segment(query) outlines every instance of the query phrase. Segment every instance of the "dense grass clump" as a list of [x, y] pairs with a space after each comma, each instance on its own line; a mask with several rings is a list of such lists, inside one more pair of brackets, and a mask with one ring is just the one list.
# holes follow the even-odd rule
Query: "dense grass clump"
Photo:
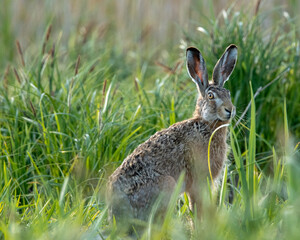
[[[229, 159], [219, 191], [213, 192], [208, 181], [208, 187], [203, 192], [204, 205], [203, 220], [191, 230], [189, 222], [194, 216], [188, 209], [188, 201], [185, 195], [178, 196], [179, 188], [175, 191], [162, 226], [150, 220], [145, 224], [145, 232], [138, 238], [147, 239], [255, 239], [296, 239], [300, 234], [300, 164], [299, 159], [300, 113], [299, 27], [296, 16], [290, 16], [282, 8], [262, 9], [257, 5], [253, 15], [246, 8], [234, 6], [222, 11], [219, 15], [204, 17], [203, 10], [198, 4], [187, 5], [178, 15], [189, 15], [181, 26], [162, 24], [162, 16], [169, 19], [167, 14], [154, 11], [157, 17], [166, 31], [160, 32], [147, 22], [131, 3], [124, 3], [135, 17], [137, 15], [146, 22], [124, 22], [119, 18], [108, 17], [96, 24], [96, 15], [88, 5], [85, 11], [76, 0], [73, 7], [78, 10], [78, 16], [70, 16], [73, 25], [63, 33], [60, 20], [64, 15], [49, 2], [37, 6], [44, 7], [44, 15], [39, 17], [44, 29], [34, 32], [27, 23], [29, 39], [16, 38], [18, 30], [23, 33], [24, 29], [14, 29], [13, 11], [22, 11], [9, 1], [3, 1], [0, 14], [0, 77], [0, 239], [122, 239], [126, 238], [115, 226], [108, 226], [104, 194], [107, 177], [122, 161], [137, 146], [158, 130], [191, 116], [194, 108], [197, 93], [194, 84], [188, 77], [185, 70], [185, 48], [189, 45], [196, 45], [205, 57], [209, 73], [227, 45], [234, 42], [239, 48], [237, 67], [226, 86], [231, 92], [238, 114], [230, 129], [230, 144]], [[104, 1], [105, 13], [121, 11], [123, 7], [114, 2]], [[122, 29], [127, 24], [131, 25], [130, 36], [123, 39], [116, 38], [126, 36]], [[155, 0], [152, 9], [160, 9]], [[55, 9], [57, 16], [50, 12]]]

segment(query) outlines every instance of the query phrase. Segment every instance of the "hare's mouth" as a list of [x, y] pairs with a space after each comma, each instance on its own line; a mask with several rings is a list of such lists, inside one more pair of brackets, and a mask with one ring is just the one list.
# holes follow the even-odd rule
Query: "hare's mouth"
[[230, 115], [229, 117], [222, 117], [218, 116], [218, 119], [221, 121], [225, 121], [223, 122], [227, 121], [231, 120], [231, 119]]

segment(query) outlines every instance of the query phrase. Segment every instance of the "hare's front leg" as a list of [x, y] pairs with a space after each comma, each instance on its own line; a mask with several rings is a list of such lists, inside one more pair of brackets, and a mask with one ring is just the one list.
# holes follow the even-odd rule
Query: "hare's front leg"
[[[202, 202], [200, 197], [199, 186], [193, 186], [189, 189], [188, 190], [189, 204], [191, 211], [193, 211], [195, 218], [199, 219], [201, 218], [202, 206]], [[196, 212], [195, 210], [196, 208]]]

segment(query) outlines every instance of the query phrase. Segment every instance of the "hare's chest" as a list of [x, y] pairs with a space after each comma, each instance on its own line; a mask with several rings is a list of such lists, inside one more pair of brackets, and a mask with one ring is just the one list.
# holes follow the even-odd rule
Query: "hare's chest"
[[203, 141], [197, 141], [199, 142], [194, 142], [190, 144], [189, 149], [189, 156], [190, 170], [193, 172], [197, 173], [197, 175], [201, 175], [205, 176], [208, 171], [207, 158], [208, 160], [208, 144], [207, 144]]
[[227, 155], [227, 149], [228, 147], [225, 141], [222, 144], [218, 143], [218, 145], [212, 145], [210, 151], [210, 164], [212, 175], [214, 179], [218, 178], [223, 169]]
[[208, 141], [204, 141], [195, 143], [190, 146], [190, 150], [191, 168], [199, 175], [205, 177], [209, 175], [209, 169], [208, 165], [210, 162], [210, 168], [213, 178], [217, 178], [222, 170], [225, 162], [227, 149], [227, 145], [225, 139], [213, 139], [209, 145]]

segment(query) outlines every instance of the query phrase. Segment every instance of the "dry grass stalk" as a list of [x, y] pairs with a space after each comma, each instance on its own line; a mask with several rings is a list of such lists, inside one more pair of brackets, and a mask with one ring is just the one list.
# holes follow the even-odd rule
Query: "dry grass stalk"
[[25, 63], [23, 54], [20, 43], [18, 40], [16, 42], [17, 48], [21, 61], [23, 67], [25, 67]]

